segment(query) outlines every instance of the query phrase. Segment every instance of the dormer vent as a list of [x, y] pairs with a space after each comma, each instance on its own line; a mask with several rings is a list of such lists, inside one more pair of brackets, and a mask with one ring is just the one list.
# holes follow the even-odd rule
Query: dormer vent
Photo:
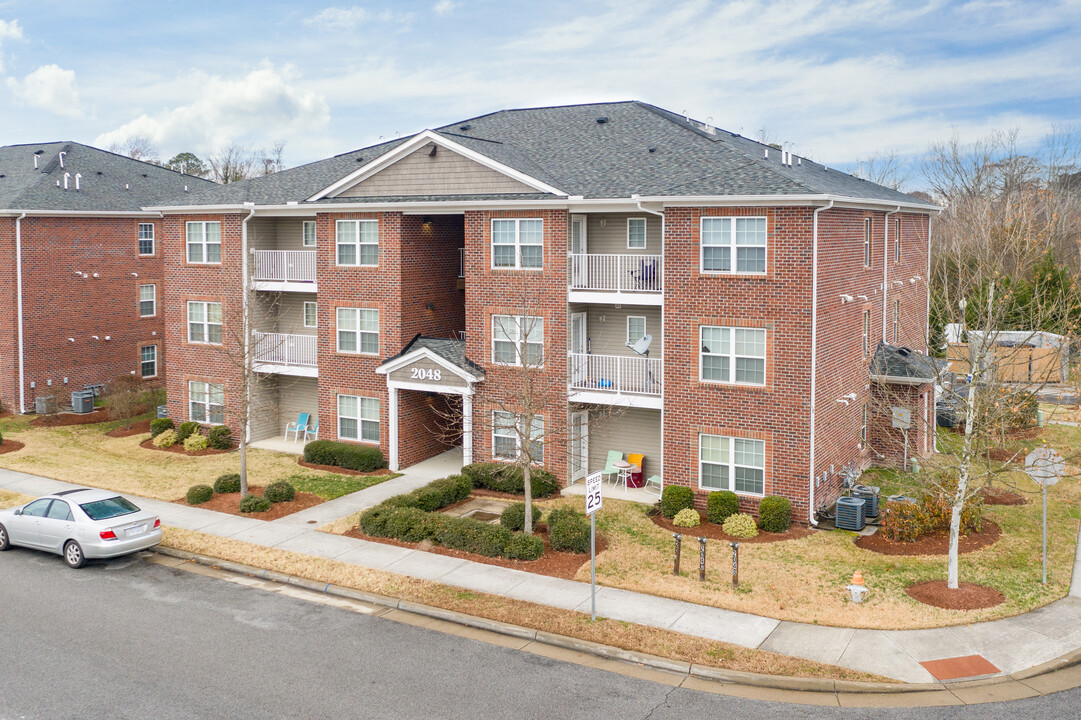
[[471, 128], [471, 124], [466, 123], [458, 127], [462, 131], [469, 131]]
[[596, 119], [596, 123], [599, 124], [605, 124], [609, 122], [609, 118], [606, 116], [601, 116]]

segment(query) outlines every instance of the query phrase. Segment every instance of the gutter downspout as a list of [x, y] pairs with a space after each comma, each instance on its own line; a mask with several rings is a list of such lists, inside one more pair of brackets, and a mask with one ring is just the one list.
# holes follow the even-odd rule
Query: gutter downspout
[[811, 368], [810, 391], [810, 423], [809, 440], [810, 444], [809, 463], [809, 522], [812, 527], [817, 527], [815, 516], [815, 484], [816, 480], [815, 459], [815, 434], [817, 351], [817, 310], [818, 288], [818, 227], [819, 213], [834, 207], [834, 200], [830, 199], [828, 204], [813, 210], [812, 272], [812, 310], [811, 333]]
[[882, 323], [882, 341], [888, 343], [886, 327], [889, 283], [888, 278], [889, 254], [889, 219], [890, 215], [895, 214], [901, 210], [900, 205], [893, 211], [887, 211], [884, 216], [884, 241], [883, 264], [883, 300]]
[[[661, 319], [661, 333], [662, 345], [665, 335], [665, 316], [663, 302], [663, 297], [664, 293], [663, 289], [664, 283], [663, 279], [664, 273], [663, 267], [665, 232], [665, 221], [666, 219], [664, 211], [650, 210], [642, 206], [642, 201], [636, 196], [631, 196], [635, 199], [638, 210], [642, 212], [658, 215], [661, 219], [661, 255], [662, 261], [661, 272], [662, 294]], [[663, 441], [665, 412], [664, 407], [664, 384], [662, 381], [661, 388], [661, 403], [660, 418], [661, 426], [660, 459], [660, 465], [663, 469], [664, 463], [664, 452], [665, 442]]]
[[24, 211], [16, 218], [15, 227], [16, 251], [16, 269], [17, 311], [18, 355], [19, 401], [21, 414], [26, 412], [25, 401], [24, 335], [22, 269], [21, 232], [21, 222], [28, 215]]

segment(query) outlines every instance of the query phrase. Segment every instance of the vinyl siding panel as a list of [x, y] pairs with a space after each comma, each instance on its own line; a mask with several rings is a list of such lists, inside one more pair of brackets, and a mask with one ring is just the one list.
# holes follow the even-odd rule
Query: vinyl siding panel
[[318, 328], [304, 327], [303, 307], [305, 302], [313, 302], [316, 295], [301, 293], [258, 293], [259, 301], [254, 313], [254, 321], [256, 329], [262, 332], [274, 332], [298, 335], [317, 335]]
[[[314, 378], [301, 378], [280, 376], [279, 381], [278, 432], [283, 437], [288, 424], [296, 422], [300, 413], [307, 411], [310, 415], [309, 423], [314, 424], [318, 417], [318, 380]], [[327, 428], [322, 428], [322, 437], [329, 437]]]
[[[658, 255], [662, 254], [662, 219], [656, 215], [643, 213], [639, 214], [605, 214], [587, 215], [587, 252], [591, 254], [649, 254]], [[627, 218], [646, 218], [646, 249], [628, 249], [628, 227]], [[605, 224], [601, 226], [602, 219]]]
[[399, 160], [390, 166], [341, 193], [340, 197], [367, 197], [433, 195], [517, 193], [533, 193], [535, 189], [439, 146], [434, 157], [429, 154], [435, 144], [428, 144]]
[[[587, 336], [590, 340], [589, 348], [594, 355], [636, 356], [635, 352], [627, 347], [627, 316], [646, 317], [646, 332], [652, 336], [652, 343], [650, 347], [650, 358], [663, 358], [663, 342], [661, 330], [661, 308], [645, 306], [617, 309], [610, 306], [588, 305], [586, 310]], [[604, 317], [603, 324], [600, 317]]]
[[254, 384], [252, 397], [251, 420], [251, 441], [258, 441], [274, 437], [281, 434], [278, 430], [279, 386], [279, 376], [261, 376], [260, 382]]
[[625, 459], [629, 453], [644, 453], [643, 469], [647, 477], [654, 475], [663, 475], [661, 456], [661, 412], [657, 410], [634, 408], [615, 408], [612, 412], [591, 410], [589, 433], [589, 473], [603, 469], [608, 450], [623, 451]]

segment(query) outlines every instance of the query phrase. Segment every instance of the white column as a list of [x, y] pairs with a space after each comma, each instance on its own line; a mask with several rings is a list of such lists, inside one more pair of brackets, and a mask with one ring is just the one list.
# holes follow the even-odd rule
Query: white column
[[467, 392], [462, 395], [462, 426], [463, 438], [462, 442], [463, 454], [463, 465], [470, 465], [473, 461], [473, 446], [472, 397], [471, 393]]
[[392, 387], [388, 387], [389, 441], [389, 469], [393, 471], [399, 471], [399, 445], [398, 390]]

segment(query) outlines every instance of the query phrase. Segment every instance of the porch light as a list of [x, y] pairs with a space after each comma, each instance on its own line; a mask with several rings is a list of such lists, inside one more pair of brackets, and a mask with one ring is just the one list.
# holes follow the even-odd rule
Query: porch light
[[427, 235], [427, 234], [431, 234], [434, 224], [430, 217], [425, 216], [422, 220], [421, 227], [423, 233]]

